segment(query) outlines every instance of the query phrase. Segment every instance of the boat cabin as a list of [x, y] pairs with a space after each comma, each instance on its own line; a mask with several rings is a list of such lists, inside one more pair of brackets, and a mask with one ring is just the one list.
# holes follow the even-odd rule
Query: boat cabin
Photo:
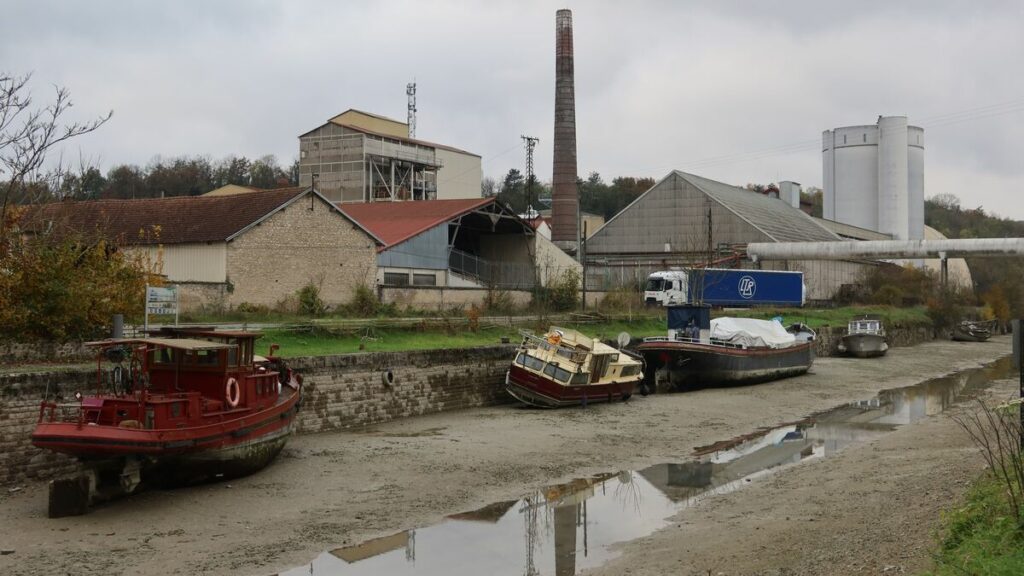
[[183, 428], [231, 418], [268, 408], [277, 403], [282, 386], [291, 376], [280, 361], [257, 357], [254, 353], [254, 342], [261, 334], [248, 332], [192, 333], [192, 338], [162, 338], [154, 337], [106, 340], [86, 344], [97, 348], [97, 390], [95, 395], [80, 398], [78, 403], [60, 405], [64, 416], [57, 415], [58, 404], [44, 404], [44, 414], [49, 405], [50, 421], [76, 418], [83, 424], [149, 429]]
[[880, 318], [866, 316], [852, 320], [848, 324], [848, 334], [873, 334], [884, 335]]
[[638, 376], [641, 371], [641, 362], [609, 346], [594, 340], [574, 330], [558, 328], [554, 328], [542, 337], [526, 333], [514, 362], [527, 370], [564, 385], [577, 386], [595, 384], [604, 384], [624, 378]]

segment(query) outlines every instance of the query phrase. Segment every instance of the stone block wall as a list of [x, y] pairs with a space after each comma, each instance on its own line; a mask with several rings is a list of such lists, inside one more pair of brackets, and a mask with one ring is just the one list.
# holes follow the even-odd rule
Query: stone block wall
[[[299, 419], [299, 430], [304, 433], [363, 427], [396, 419], [445, 411], [496, 404], [509, 401], [504, 389], [504, 377], [515, 349], [513, 345], [476, 348], [388, 353], [365, 353], [298, 359], [290, 365], [304, 375], [304, 397]], [[390, 370], [394, 378], [390, 384], [385, 381], [385, 374]]]
[[[480, 348], [386, 353], [366, 353], [293, 359], [289, 364], [304, 377], [304, 397], [297, 424], [299, 433], [358, 428], [412, 416], [509, 402], [504, 390], [504, 376], [514, 352], [513, 344]], [[34, 480], [43, 480], [72, 472], [76, 468], [73, 459], [36, 448], [31, 445], [30, 436], [38, 419], [40, 402], [46, 392], [71, 400], [76, 391], [95, 391], [95, 371], [82, 369], [29, 374], [0, 374], [0, 485], [8, 486]], [[387, 384], [383, 376], [390, 369], [394, 379]]]
[[298, 290], [310, 283], [319, 286], [321, 299], [329, 305], [348, 303], [358, 285], [374, 286], [377, 272], [377, 244], [371, 237], [332, 206], [318, 198], [312, 199], [307, 195], [290, 204], [230, 242], [227, 248], [227, 276], [234, 288], [227, 296], [227, 304], [234, 306], [244, 303], [272, 306], [286, 298], [294, 298]]
[[29, 480], [41, 480], [73, 471], [76, 465], [71, 458], [51, 452], [37, 449], [31, 445], [30, 436], [38, 419], [41, 400], [48, 391], [51, 397], [58, 396], [72, 400], [76, 391], [95, 390], [95, 370], [64, 370], [30, 374], [0, 374], [0, 485], [12, 485]]
[[[929, 326], [895, 326], [886, 328], [887, 341], [890, 348], [912, 346], [935, 339], [934, 329]], [[821, 357], [838, 355], [838, 346], [843, 336], [847, 334], [847, 327], [824, 327], [816, 330], [815, 355]]]

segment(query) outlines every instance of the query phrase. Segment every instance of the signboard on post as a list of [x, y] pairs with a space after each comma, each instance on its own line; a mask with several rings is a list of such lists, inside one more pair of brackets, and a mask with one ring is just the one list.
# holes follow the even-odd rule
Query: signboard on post
[[175, 325], [178, 325], [179, 302], [178, 304], [178, 286], [159, 287], [147, 286], [146, 291], [144, 329], [148, 330], [149, 315], [174, 315], [175, 319]]

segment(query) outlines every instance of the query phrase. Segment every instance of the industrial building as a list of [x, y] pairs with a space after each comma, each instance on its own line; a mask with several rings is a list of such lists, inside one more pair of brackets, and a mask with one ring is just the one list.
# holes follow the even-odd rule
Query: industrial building
[[479, 198], [481, 194], [482, 169], [480, 156], [454, 147], [411, 138], [408, 124], [371, 113], [350, 109], [330, 119], [324, 124], [300, 136], [299, 183], [303, 186], [313, 186], [331, 201], [349, 203], [392, 201]]
[[922, 128], [908, 125], [906, 116], [880, 117], [875, 125], [849, 126], [824, 131], [822, 136], [824, 189], [823, 214], [825, 219], [887, 234], [898, 240], [919, 240], [924, 238], [924, 144]]
[[496, 289], [521, 292], [528, 301], [528, 292], [539, 283], [545, 284], [569, 269], [580, 271], [581, 265], [556, 247], [550, 240], [535, 232], [532, 225], [492, 198], [438, 200], [390, 204], [378, 203], [338, 204], [345, 214], [382, 241], [377, 257], [377, 283], [386, 301], [391, 300], [387, 295], [400, 292], [400, 301], [405, 304], [425, 306], [439, 305], [442, 297], [449, 303], [470, 303], [480, 300], [481, 290]]
[[[841, 240], [839, 235], [799, 209], [799, 191], [788, 190], [782, 197], [776, 198], [683, 172], [674, 170], [610, 220], [589, 239], [585, 246], [588, 289], [599, 290], [641, 284], [652, 271], [718, 261], [737, 260], [745, 244], [755, 242], [832, 242]], [[782, 262], [764, 262], [764, 268], [804, 271], [808, 300], [826, 300], [832, 298], [841, 285], [857, 282], [871, 262], [802, 260]], [[749, 261], [739, 265], [752, 265]]]

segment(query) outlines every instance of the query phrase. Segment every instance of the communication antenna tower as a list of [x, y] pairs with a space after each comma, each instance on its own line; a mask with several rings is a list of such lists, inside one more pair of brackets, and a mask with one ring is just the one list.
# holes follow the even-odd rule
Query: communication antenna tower
[[407, 115], [408, 133], [410, 138], [414, 138], [416, 130], [416, 82], [407, 83], [406, 93], [408, 98], [407, 111]]
[[525, 168], [527, 209], [532, 208], [532, 190], [534, 178], [534, 163], [533, 158], [534, 150], [539, 138], [524, 135], [520, 137], [524, 140], [526, 147], [526, 164]]

